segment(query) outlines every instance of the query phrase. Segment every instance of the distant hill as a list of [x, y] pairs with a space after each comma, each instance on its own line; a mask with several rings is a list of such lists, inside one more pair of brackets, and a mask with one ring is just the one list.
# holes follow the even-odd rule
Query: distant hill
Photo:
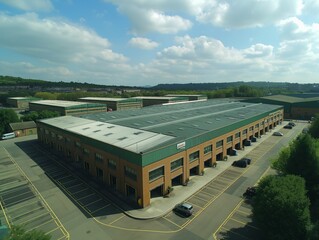
[[287, 91], [306, 92], [319, 92], [319, 84], [300, 84], [296, 83], [278, 82], [227, 82], [223, 83], [198, 83], [176, 84], [159, 84], [149, 89], [156, 90], [196, 90], [200, 91], [215, 90], [224, 89], [234, 87], [238, 87], [243, 85], [247, 85], [252, 87], [268, 89], [282, 89]]

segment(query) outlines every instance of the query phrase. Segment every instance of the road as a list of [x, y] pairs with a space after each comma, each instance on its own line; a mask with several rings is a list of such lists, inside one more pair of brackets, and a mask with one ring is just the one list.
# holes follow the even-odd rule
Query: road
[[[82, 176], [78, 176], [75, 172], [65, 167], [56, 156], [39, 146], [34, 137], [27, 137], [13, 140], [3, 141], [0, 144], [20, 167], [33, 184], [35, 188], [39, 191], [70, 235], [72, 239], [169, 239], [209, 239], [220, 238], [221, 232], [226, 236], [229, 228], [237, 228], [236, 224], [230, 225], [229, 218], [234, 215], [234, 211], [242, 205], [242, 194], [248, 186], [254, 185], [269, 167], [271, 159], [285, 146], [301, 132], [306, 123], [298, 123], [294, 130], [282, 129], [284, 137], [270, 136], [246, 155], [253, 159], [252, 164], [245, 169], [230, 167], [186, 201], [194, 205], [195, 213], [191, 218], [182, 218], [171, 211], [161, 218], [149, 220], [141, 220], [133, 219], [124, 214], [115, 202], [100, 193], [99, 186], [93, 185]], [[258, 234], [257, 230], [254, 234]]]

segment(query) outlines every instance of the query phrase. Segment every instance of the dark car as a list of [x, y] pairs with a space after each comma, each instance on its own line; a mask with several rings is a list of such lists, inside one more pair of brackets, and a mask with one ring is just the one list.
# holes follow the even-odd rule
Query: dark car
[[293, 127], [297, 125], [293, 122], [290, 122], [287, 124]]
[[241, 160], [243, 159], [236, 161], [235, 160], [232, 164], [232, 166], [243, 168], [246, 168], [248, 164], [246, 160]]
[[246, 198], [250, 199], [256, 195], [257, 189], [256, 187], [248, 187], [244, 193], [243, 196]]
[[288, 129], [292, 129], [294, 127], [291, 125], [286, 125], [282, 128]]
[[245, 157], [240, 160], [246, 161], [247, 165], [250, 165], [252, 160], [253, 159]]
[[181, 204], [177, 204], [173, 210], [173, 211], [177, 213], [188, 217], [192, 215], [193, 213], [193, 206], [191, 204], [185, 203], [179, 203]]

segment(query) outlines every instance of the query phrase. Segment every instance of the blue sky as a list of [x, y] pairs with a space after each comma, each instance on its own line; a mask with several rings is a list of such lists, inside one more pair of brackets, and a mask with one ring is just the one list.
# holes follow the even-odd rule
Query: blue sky
[[319, 0], [89, 0], [0, 0], [0, 75], [7, 75], [55, 81], [70, 81], [114, 85], [144, 86], [165, 83], [224, 82], [243, 81], [262, 81], [312, 83], [319, 83]]

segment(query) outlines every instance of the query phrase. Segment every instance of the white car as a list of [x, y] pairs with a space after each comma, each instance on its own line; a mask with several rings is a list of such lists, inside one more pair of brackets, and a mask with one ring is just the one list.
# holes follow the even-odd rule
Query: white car
[[283, 136], [283, 133], [281, 132], [275, 132], [274, 131], [273, 136]]

